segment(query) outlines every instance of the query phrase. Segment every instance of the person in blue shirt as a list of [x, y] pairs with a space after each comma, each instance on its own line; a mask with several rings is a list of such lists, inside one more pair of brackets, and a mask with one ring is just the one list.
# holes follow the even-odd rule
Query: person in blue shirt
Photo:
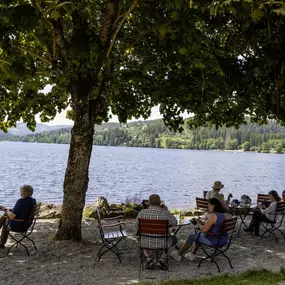
[[187, 259], [192, 260], [196, 260], [196, 253], [200, 246], [196, 245], [192, 252], [185, 254], [186, 251], [191, 248], [193, 244], [196, 244], [196, 242], [204, 244], [211, 246], [225, 246], [228, 242], [228, 235], [226, 234], [220, 236], [220, 232], [225, 218], [225, 210], [224, 206], [221, 201], [215, 198], [211, 198], [209, 201], [209, 216], [207, 222], [205, 223], [198, 219], [196, 221], [200, 229], [201, 233], [197, 234], [190, 234], [187, 240], [182, 248], [180, 252], [176, 251], [173, 251], [169, 254], [178, 261], [181, 261], [183, 254]]
[[[32, 223], [33, 219], [31, 215], [35, 205], [36, 205], [36, 199], [32, 198], [33, 192], [33, 187], [29, 185], [25, 185], [20, 188], [20, 193], [21, 197], [16, 203], [12, 210], [6, 209], [8, 208], [2, 207], [1, 210], [5, 213], [0, 219], [0, 229], [2, 228], [1, 236], [0, 241], [0, 248], [5, 248], [5, 243], [7, 242], [9, 231], [10, 230], [18, 232], [25, 232], [29, 228]], [[22, 221], [16, 221], [20, 219]]]

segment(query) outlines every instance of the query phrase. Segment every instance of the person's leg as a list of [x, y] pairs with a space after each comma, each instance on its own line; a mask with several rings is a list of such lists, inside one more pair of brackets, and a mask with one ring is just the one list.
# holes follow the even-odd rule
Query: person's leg
[[212, 245], [211, 244], [211, 242], [207, 239], [203, 233], [200, 233], [200, 234], [196, 240], [195, 243], [195, 247], [193, 251], [189, 253], [185, 254], [185, 258], [186, 258], [193, 261], [197, 259], [196, 254], [200, 246], [200, 244]]
[[143, 253], [147, 261], [145, 268], [148, 269], [153, 269], [155, 265], [153, 261], [153, 253], [152, 251], [150, 255], [149, 252], [147, 250], [143, 250]]
[[247, 230], [246, 228], [245, 231], [253, 231], [255, 227], [256, 222], [258, 222], [259, 217], [260, 219], [261, 213], [259, 210], [255, 210], [253, 213], [251, 222], [250, 223]]
[[259, 234], [260, 226], [261, 222], [265, 222], [270, 223], [271, 221], [265, 216], [267, 215], [260, 215], [256, 220], [254, 227], [255, 232], [255, 236], [259, 236]]
[[199, 237], [199, 235], [203, 235], [201, 234], [193, 234], [189, 235], [189, 236], [186, 242], [183, 246], [179, 253], [182, 256], [193, 244]]
[[6, 222], [7, 218], [5, 215], [1, 217], [0, 220], [0, 230]]
[[2, 228], [0, 242], [0, 248], [4, 248], [8, 238], [9, 233], [8, 222], [6, 218], [5, 221], [2, 225]]

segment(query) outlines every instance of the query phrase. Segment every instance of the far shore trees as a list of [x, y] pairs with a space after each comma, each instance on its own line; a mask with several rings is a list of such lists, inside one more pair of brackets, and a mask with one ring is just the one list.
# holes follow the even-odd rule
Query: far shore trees
[[123, 122], [133, 117], [148, 118], [152, 106], [159, 105], [165, 121], [172, 129], [179, 130], [182, 120], [181, 114], [185, 111], [195, 115], [189, 121], [189, 127], [209, 124], [235, 126], [245, 122], [244, 115], [250, 115], [255, 122], [265, 122], [268, 117], [285, 121], [284, 79], [285, 39], [284, 4], [280, 1], [259, 1], [258, 5], [252, 0], [237, 1], [173, 0], [142, 1], [138, 0], [79, 0], [75, 1], [19, 0], [0, 0], [0, 129], [5, 130], [21, 119], [33, 130], [37, 113], [43, 122], [47, 122], [69, 105], [72, 109], [69, 115], [74, 121], [68, 162], [64, 184], [64, 197], [61, 222], [56, 238], [81, 240], [81, 222], [88, 182], [88, 173], [95, 123], [107, 122], [110, 110]]

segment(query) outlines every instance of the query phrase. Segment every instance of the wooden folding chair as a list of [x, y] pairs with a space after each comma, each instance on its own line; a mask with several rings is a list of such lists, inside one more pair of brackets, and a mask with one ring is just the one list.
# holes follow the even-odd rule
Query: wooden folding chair
[[[98, 226], [100, 234], [101, 239], [103, 244], [98, 253], [98, 262], [100, 261], [101, 257], [105, 254], [110, 251], [115, 254], [118, 258], [120, 263], [121, 263], [121, 259], [120, 252], [118, 248], [119, 243], [123, 241], [127, 236], [127, 234], [126, 230], [124, 230], [122, 226], [125, 224], [120, 221], [120, 219], [124, 217], [123, 216], [119, 216], [111, 218], [106, 218], [102, 220], [101, 217], [99, 209], [97, 207], [98, 222]], [[108, 224], [105, 222], [109, 221], [113, 221], [117, 219], [117, 223], [112, 224]], [[113, 228], [119, 229], [116, 231], [107, 231], [105, 230], [111, 229], [115, 229]]]
[[[151, 251], [156, 253], [156, 258], [158, 259], [157, 253], [162, 252], [166, 254], [166, 257], [168, 257], [168, 251], [170, 245], [171, 237], [169, 233], [169, 220], [142, 219], [138, 219], [138, 233], [140, 253], [140, 258], [139, 277], [142, 269], [144, 271], [144, 250]], [[149, 245], [147, 247], [142, 245], [142, 240], [147, 238]], [[167, 272], [169, 269], [168, 258], [166, 258]]]
[[270, 199], [268, 194], [258, 194], [257, 197], [257, 203], [263, 203], [267, 208], [270, 204]]
[[[198, 268], [200, 268], [201, 264], [206, 260], [210, 259], [217, 267], [219, 273], [221, 272], [218, 264], [216, 260], [215, 260], [217, 256], [221, 255], [227, 259], [230, 265], [231, 269], [233, 269], [233, 267], [230, 259], [225, 253], [230, 247], [235, 228], [237, 221], [237, 217], [232, 218], [224, 220], [219, 236], [217, 236], [218, 241], [217, 246], [210, 246], [196, 241], [196, 244], [199, 244], [201, 248], [206, 255], [206, 257], [201, 260], [198, 265]], [[228, 244], [219, 246], [221, 238], [225, 235], [229, 236], [228, 237]], [[210, 252], [206, 250], [210, 248]]]
[[196, 197], [196, 204], [197, 214], [198, 218], [204, 217], [206, 212], [208, 212], [208, 208], [209, 202], [207, 199], [199, 198]]
[[261, 222], [261, 225], [265, 230], [261, 236], [260, 238], [262, 239], [266, 234], [269, 234], [269, 236], [273, 235], [275, 238], [277, 243], [278, 242], [279, 242], [277, 237], [275, 234], [275, 232], [280, 232], [283, 237], [285, 240], [285, 236], [284, 234], [280, 229], [282, 225], [284, 220], [285, 210], [285, 202], [281, 201], [277, 203], [277, 205], [274, 220], [275, 221], [269, 222]]
[[[26, 251], [28, 256], [31, 256], [37, 249], [35, 243], [31, 237], [30, 237], [34, 230], [39, 213], [41, 205], [41, 203], [38, 203], [38, 204], [34, 206], [31, 212], [30, 217], [30, 221], [32, 221], [31, 225], [27, 230], [23, 232], [15, 231], [8, 229], [9, 233], [9, 237], [15, 242], [8, 248], [7, 255], [8, 256], [12, 248], [15, 247], [17, 248], [20, 245], [25, 248]], [[33, 245], [33, 250], [30, 252], [27, 246], [23, 243], [26, 239], [27, 240]], [[18, 222], [24, 222], [24, 220], [14, 219], [8, 219]]]

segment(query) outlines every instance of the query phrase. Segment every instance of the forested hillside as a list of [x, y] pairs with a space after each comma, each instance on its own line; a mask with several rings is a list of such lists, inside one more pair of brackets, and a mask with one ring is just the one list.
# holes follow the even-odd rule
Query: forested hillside
[[[96, 128], [94, 139], [94, 145], [113, 146], [148, 147], [161, 148], [173, 148], [214, 150], [218, 149], [223, 150], [236, 150], [240, 149], [256, 151], [269, 152], [274, 150], [275, 152], [282, 153], [285, 146], [285, 128], [272, 120], [266, 125], [260, 126], [256, 124], [250, 123], [246, 125], [242, 125], [239, 129], [222, 127], [217, 130], [215, 127], [210, 128], [202, 127], [195, 130], [189, 130], [185, 124], [184, 130], [181, 134], [172, 132], [167, 129], [162, 120], [156, 120], [154, 121], [132, 123], [127, 125], [113, 124], [104, 124]], [[66, 144], [70, 142], [70, 130], [62, 129], [56, 131], [46, 132], [30, 135], [23, 137], [10, 137], [9, 140], [29, 142], [62, 143]]]

